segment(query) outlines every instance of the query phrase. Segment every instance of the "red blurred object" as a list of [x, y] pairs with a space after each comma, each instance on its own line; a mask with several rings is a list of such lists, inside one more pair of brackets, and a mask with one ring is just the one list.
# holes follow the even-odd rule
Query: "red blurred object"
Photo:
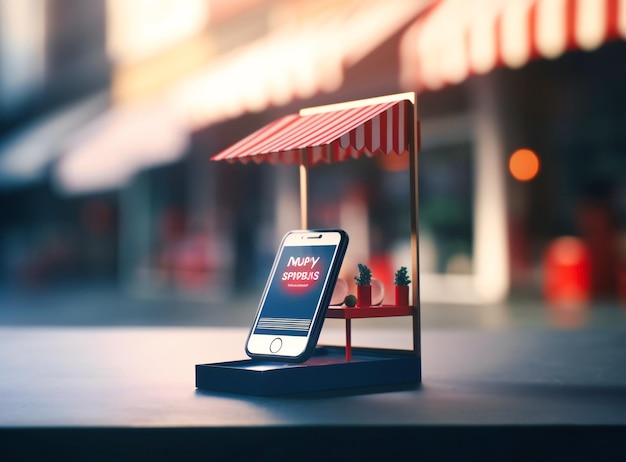
[[594, 185], [589, 193], [590, 197], [582, 204], [578, 211], [581, 236], [586, 244], [590, 254], [591, 278], [592, 293], [595, 299], [613, 299], [617, 295], [619, 271], [618, 224], [611, 205], [614, 200], [606, 184]]
[[544, 300], [552, 305], [563, 306], [578, 306], [588, 304], [591, 293], [591, 264], [590, 253], [587, 246], [582, 239], [572, 237], [561, 237], [552, 241], [548, 246], [544, 256]]

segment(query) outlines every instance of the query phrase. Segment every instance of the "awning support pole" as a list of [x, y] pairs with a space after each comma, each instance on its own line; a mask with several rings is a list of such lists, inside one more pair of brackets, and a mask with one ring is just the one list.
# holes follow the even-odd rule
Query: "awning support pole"
[[301, 162], [299, 167], [300, 173], [300, 197], [301, 219], [301, 229], [308, 229], [308, 205], [307, 193], [308, 189], [307, 174], [307, 168], [303, 159], [304, 154], [302, 152]]
[[414, 95], [410, 117], [409, 148], [409, 157], [410, 161], [409, 174], [410, 178], [411, 236], [412, 270], [411, 274], [412, 288], [412, 304], [414, 308], [413, 319], [413, 351], [417, 356], [421, 356], [421, 319], [419, 269], [419, 243], [418, 220], [418, 158], [420, 134], [419, 120], [417, 114], [417, 102]]

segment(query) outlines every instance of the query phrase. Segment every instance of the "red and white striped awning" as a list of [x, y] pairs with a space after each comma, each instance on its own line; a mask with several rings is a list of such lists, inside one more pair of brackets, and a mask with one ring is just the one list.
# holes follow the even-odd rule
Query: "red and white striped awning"
[[460, 83], [472, 74], [485, 74], [497, 66], [520, 67], [534, 58], [555, 58], [571, 49], [593, 50], [609, 40], [626, 39], [626, 0], [472, 0], [439, 0], [406, 31], [401, 44], [401, 78], [403, 87], [417, 89], [438, 89], [445, 85]]
[[364, 156], [372, 157], [381, 153], [388, 154], [392, 153], [401, 154], [408, 150], [411, 136], [412, 106], [408, 100], [387, 102], [305, 115], [292, 114], [281, 118], [267, 125], [213, 157], [213, 161], [247, 162], [251, 160], [258, 163], [262, 162], [291, 164], [302, 163], [308, 166], [313, 166], [323, 163], [331, 163]]

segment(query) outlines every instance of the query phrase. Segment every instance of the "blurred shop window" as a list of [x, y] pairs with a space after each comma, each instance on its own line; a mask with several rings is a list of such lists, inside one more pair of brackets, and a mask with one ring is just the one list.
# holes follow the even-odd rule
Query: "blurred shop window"
[[577, 219], [583, 241], [589, 249], [591, 268], [591, 288], [593, 297], [600, 300], [613, 299], [619, 291], [619, 279], [620, 257], [619, 240], [620, 224], [616, 196], [613, 184], [607, 179], [603, 181], [593, 181], [584, 188], [583, 196], [577, 208]]
[[[422, 147], [418, 159], [420, 275], [421, 299], [427, 303], [454, 303], [470, 305], [501, 302], [508, 293], [508, 244], [506, 236], [506, 196], [504, 177], [505, 170], [500, 141], [490, 124], [492, 113], [485, 114], [477, 113], [442, 116], [422, 121]], [[393, 273], [401, 266], [411, 266], [409, 157], [392, 155], [317, 167], [310, 172], [310, 226], [324, 227], [338, 223], [350, 236], [351, 244], [345, 257], [341, 276], [351, 281], [358, 262], [367, 262], [376, 278], [389, 288], [393, 287]]]
[[158, 271], [162, 282], [170, 287], [174, 287], [182, 291], [203, 291], [212, 283], [214, 271], [218, 270], [220, 249], [215, 243], [208, 231], [202, 227], [189, 228], [186, 223], [186, 219], [181, 210], [174, 210], [165, 211], [160, 220], [160, 236], [155, 254], [154, 268]]
[[[120, 276], [123, 284], [135, 294], [143, 298], [160, 299], [182, 299], [198, 300], [221, 299], [229, 294], [230, 282], [227, 277], [231, 266], [231, 243], [226, 241], [229, 233], [223, 233], [221, 221], [216, 218], [222, 214], [222, 210], [214, 210], [211, 202], [203, 202], [202, 198], [211, 197], [214, 184], [207, 160], [199, 157], [202, 163], [182, 162], [158, 167], [142, 172], [121, 193], [120, 250]], [[196, 169], [207, 175], [189, 176], [189, 172]]]
[[41, 187], [14, 193], [13, 198], [16, 205], [5, 209], [10, 212], [0, 231], [0, 284], [12, 289], [23, 290], [73, 287], [94, 284], [110, 284], [116, 280], [118, 252], [117, 237], [117, 208], [112, 196], [82, 198], [70, 201], [41, 194], [47, 190]]
[[[165, 212], [160, 221], [162, 225], [161, 237], [157, 242], [147, 267], [149, 280], [143, 282], [154, 290], [160, 290], [163, 296], [165, 292], [173, 290], [175, 294], [185, 297], [199, 296], [205, 300], [208, 294], [213, 298], [220, 298], [227, 294], [230, 286], [225, 277], [230, 266], [230, 246], [207, 226], [190, 225], [179, 211], [174, 210]], [[168, 230], [174, 217], [182, 218], [181, 225], [175, 232]]]
[[474, 201], [473, 168], [471, 144], [460, 144], [433, 148], [423, 151], [420, 160], [420, 168], [421, 174], [419, 180], [420, 208], [420, 231], [425, 241], [425, 245], [432, 248], [425, 254], [431, 257], [422, 261], [422, 271], [446, 274], [471, 274], [473, 253], [473, 205]]
[[82, 239], [82, 268], [91, 279], [103, 279], [112, 278], [117, 269], [117, 252], [118, 248], [117, 241], [117, 208], [111, 200], [91, 199], [85, 201], [79, 211], [80, 228]]
[[79, 248], [76, 244], [75, 233], [66, 227], [55, 224], [48, 224], [35, 231], [31, 230], [26, 237], [23, 232], [14, 234], [9, 242], [16, 247], [13, 261], [7, 262], [13, 266], [9, 283], [23, 289], [37, 289], [67, 283], [75, 279], [76, 273], [79, 268], [78, 259]]
[[508, 238], [506, 231], [507, 210], [502, 133], [498, 125], [495, 101], [488, 84], [478, 83], [472, 88], [473, 106], [470, 113], [443, 116], [422, 121], [422, 149], [419, 156], [419, 177], [420, 275], [421, 297], [424, 302], [470, 304], [500, 303], [508, 294], [510, 281], [509, 276]]

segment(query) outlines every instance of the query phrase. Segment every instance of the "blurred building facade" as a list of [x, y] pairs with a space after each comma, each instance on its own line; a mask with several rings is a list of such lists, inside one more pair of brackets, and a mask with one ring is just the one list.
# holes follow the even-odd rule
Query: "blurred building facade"
[[[583, 240], [591, 253], [592, 300], [616, 300], [626, 292], [626, 179], [626, 87], [625, 43], [615, 37], [591, 51], [566, 51], [550, 59], [535, 59], [516, 69], [503, 65], [431, 88], [403, 80], [401, 45], [414, 26], [440, 5], [429, 1], [417, 2], [408, 15], [399, 2], [216, 0], [162, 2], [156, 10], [150, 2], [6, 1], [0, 11], [1, 33], [0, 248], [0, 284], [8, 288], [54, 287], [87, 282], [119, 284], [136, 292], [158, 296], [222, 297], [259, 291], [281, 234], [298, 226], [298, 173], [288, 167], [210, 163], [209, 157], [280, 116], [303, 107], [417, 89], [423, 148], [420, 157], [420, 209], [422, 286], [425, 300], [452, 303], [495, 303], [509, 296], [542, 297], [545, 248], [557, 237], [574, 236]], [[409, 234], [408, 185], [406, 160], [382, 157], [312, 170], [311, 175], [311, 227], [344, 226], [353, 237], [348, 263], [367, 260], [386, 283], [393, 268], [410, 263], [407, 250]], [[40, 173], [23, 182], [7, 166], [24, 145], [16, 142], [45, 135]], [[538, 174], [529, 181], [519, 182], [507, 171], [509, 156], [519, 148], [531, 148], [541, 160]], [[361, 32], [340, 58], [320, 35], [333, 36], [333, 25]], [[275, 48], [290, 38], [299, 39], [301, 74], [285, 66], [281, 81], [266, 70], [294, 61], [289, 48]], [[371, 17], [388, 28], [373, 41]], [[54, 126], [72, 108], [78, 121]], [[24, 17], [39, 18], [31, 27], [14, 29]], [[253, 91], [264, 78], [268, 82], [262, 101]], [[314, 80], [312, 70], [323, 65], [325, 79]], [[380, 21], [380, 5], [390, 12], [388, 21]], [[234, 91], [225, 81], [237, 74]], [[304, 47], [320, 42], [326, 46], [318, 50]]]

